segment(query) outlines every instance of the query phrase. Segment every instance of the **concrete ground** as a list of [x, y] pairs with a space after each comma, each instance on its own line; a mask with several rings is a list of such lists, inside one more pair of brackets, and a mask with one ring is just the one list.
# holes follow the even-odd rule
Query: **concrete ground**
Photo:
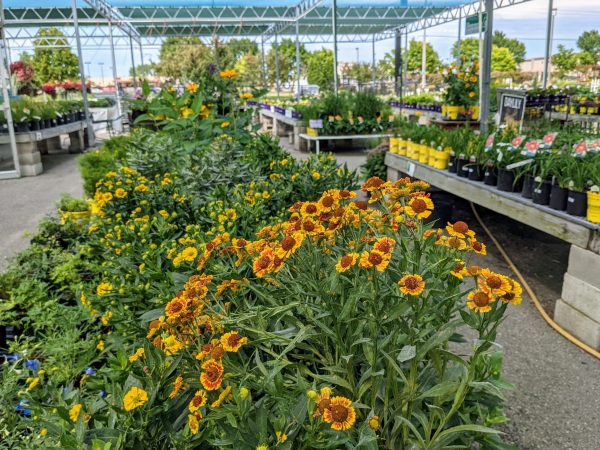
[[0, 270], [5, 269], [9, 258], [25, 248], [29, 245], [28, 233], [32, 233], [36, 230], [38, 222], [45, 216], [56, 212], [55, 202], [60, 198], [62, 193], [67, 193], [80, 198], [83, 194], [82, 182], [77, 161], [78, 155], [64, 154], [43, 155], [44, 172], [39, 176], [16, 179], [0, 180], [0, 245]]
[[[498, 342], [504, 351], [504, 378], [514, 385], [514, 390], [506, 393], [505, 413], [510, 420], [503, 428], [506, 440], [522, 450], [600, 450], [600, 361], [579, 349], [562, 337], [547, 325], [528, 297], [524, 295], [523, 303], [510, 309], [498, 333]], [[561, 296], [562, 274], [566, 271], [569, 245], [561, 241], [515, 221], [482, 208], [477, 208], [484, 222], [503, 245], [517, 266], [521, 270], [551, 316], [555, 300]], [[465, 220], [477, 231], [480, 239], [488, 245], [488, 255], [479, 262], [497, 272], [511, 275], [510, 270], [493, 245], [477, 224], [466, 202], [455, 199], [453, 220]], [[359, 168], [366, 158], [365, 153], [358, 151], [334, 152], [339, 163], [347, 163], [350, 168]], [[283, 144], [293, 155], [305, 159], [308, 154], [295, 151], [289, 145]]]
[[[497, 341], [502, 345], [505, 356], [504, 377], [515, 386], [514, 391], [507, 392], [506, 413], [511, 420], [504, 428], [507, 440], [524, 450], [596, 450], [600, 448], [600, 361], [583, 352], [560, 336], [545, 323], [529, 299], [525, 297], [522, 305], [510, 308], [505, 321], [500, 328]], [[45, 173], [41, 176], [14, 180], [0, 180], [0, 271], [5, 265], [5, 258], [28, 246], [28, 239], [23, 237], [26, 231], [34, 231], [37, 223], [42, 217], [55, 211], [54, 204], [63, 192], [78, 196], [82, 195], [82, 185], [75, 155], [52, 155], [44, 158]], [[502, 216], [480, 209], [483, 219], [511, 255], [551, 314], [554, 300], [560, 296], [561, 274], [565, 271], [568, 245]], [[335, 152], [338, 162], [347, 163], [350, 169], [358, 169], [365, 159], [364, 151]], [[482, 263], [499, 272], [509, 274], [509, 270], [493, 246], [488, 245], [488, 255]], [[454, 208], [454, 220], [465, 220], [477, 229], [475, 222], [464, 202], [456, 201]], [[295, 157], [306, 158], [308, 154], [290, 151]], [[477, 233], [484, 242], [489, 243], [483, 233]]]

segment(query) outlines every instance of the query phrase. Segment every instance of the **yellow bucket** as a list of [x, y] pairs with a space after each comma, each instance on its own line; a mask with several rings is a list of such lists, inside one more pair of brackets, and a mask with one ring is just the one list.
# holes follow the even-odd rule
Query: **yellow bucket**
[[600, 223], [600, 192], [587, 192], [587, 220], [594, 223]]
[[434, 166], [438, 151], [437, 150], [435, 147], [428, 147], [428, 160], [427, 164], [431, 166]]
[[398, 148], [398, 154], [402, 156], [406, 156], [407, 154], [407, 140], [403, 139], [399, 139]]
[[426, 164], [427, 164], [429, 156], [429, 148], [428, 146], [424, 144], [420, 144], [419, 147], [419, 162]]
[[398, 148], [399, 138], [395, 137], [390, 137], [389, 140], [389, 151], [392, 153], [397, 154], [398, 152]]
[[447, 105], [446, 108], [447, 114], [447, 118], [451, 120], [457, 120], [459, 114], [461, 110], [461, 106], [453, 106]]

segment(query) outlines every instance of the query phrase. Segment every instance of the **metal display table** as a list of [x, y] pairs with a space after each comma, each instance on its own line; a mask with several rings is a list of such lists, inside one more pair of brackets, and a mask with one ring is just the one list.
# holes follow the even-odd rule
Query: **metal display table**
[[373, 139], [388, 138], [393, 136], [393, 134], [376, 134], [354, 135], [346, 135], [324, 136], [312, 136], [303, 133], [299, 135], [299, 138], [306, 140], [308, 142], [316, 142], [316, 154], [320, 154], [320, 141], [335, 140], [364, 140]]
[[[15, 137], [20, 168], [22, 176], [37, 176], [43, 172], [43, 167], [41, 159], [41, 154], [46, 154], [50, 151], [61, 147], [60, 136], [68, 134], [70, 138], [69, 153], [75, 153], [83, 151], [86, 147], [85, 137], [87, 126], [86, 121], [77, 121], [66, 124], [44, 129], [37, 131], [32, 131], [15, 133]], [[10, 139], [8, 134], [0, 135], [0, 160], [6, 155], [11, 155]]]
[[296, 150], [301, 151], [299, 135], [305, 132], [306, 128], [303, 124], [303, 120], [294, 118], [275, 112], [263, 109], [259, 109], [258, 112], [260, 122], [264, 127], [267, 121], [271, 126], [272, 135], [276, 137], [284, 137], [286, 134], [286, 128], [292, 128], [294, 137], [294, 145]]
[[554, 316], [555, 321], [590, 346], [600, 350], [600, 225], [588, 221], [584, 218], [574, 216], [540, 205], [535, 204], [518, 193], [503, 192], [482, 182], [472, 181], [418, 162], [408, 158], [387, 152], [385, 160], [388, 171], [388, 179], [394, 181], [404, 174], [425, 181], [433, 186], [504, 215], [563, 240], [571, 244], [568, 268], [564, 276], [561, 298], [557, 301]]

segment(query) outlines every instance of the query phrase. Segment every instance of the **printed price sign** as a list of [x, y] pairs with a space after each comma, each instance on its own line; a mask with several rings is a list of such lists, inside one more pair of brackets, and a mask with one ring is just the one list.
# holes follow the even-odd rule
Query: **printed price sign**
[[323, 122], [320, 118], [319, 120], [309, 120], [309, 126], [310, 128], [319, 129], [323, 128]]

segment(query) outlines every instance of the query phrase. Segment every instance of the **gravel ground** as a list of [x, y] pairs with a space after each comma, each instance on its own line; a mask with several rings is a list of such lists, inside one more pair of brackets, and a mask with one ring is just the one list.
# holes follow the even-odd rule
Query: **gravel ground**
[[29, 239], [27, 235], [35, 231], [38, 223], [43, 217], [56, 211], [55, 204], [60, 198], [62, 193], [67, 193], [80, 198], [83, 194], [82, 182], [77, 162], [77, 155], [71, 154], [54, 154], [43, 156], [44, 173], [36, 177], [25, 177], [18, 179], [0, 180], [0, 245], [0, 270], [5, 270], [9, 258], [29, 246]]

